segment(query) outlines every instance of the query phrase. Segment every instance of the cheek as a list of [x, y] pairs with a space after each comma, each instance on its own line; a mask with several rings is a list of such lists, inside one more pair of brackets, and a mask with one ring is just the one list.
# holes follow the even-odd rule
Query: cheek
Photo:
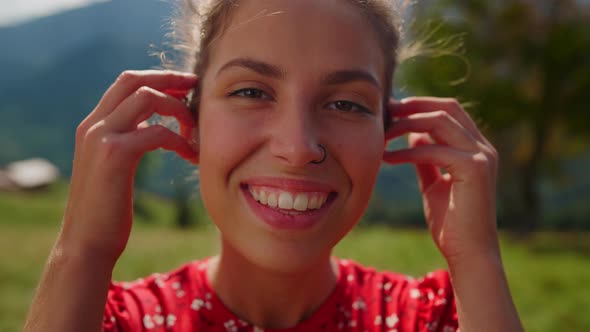
[[385, 144], [384, 143], [383, 130], [376, 126], [374, 127], [368, 126], [364, 128], [358, 128], [354, 131], [347, 131], [345, 135], [340, 136], [338, 144], [334, 146], [337, 161], [346, 175], [349, 187], [349, 191], [347, 195], [342, 197], [342, 206], [337, 209], [339, 211], [335, 219], [338, 231], [330, 230], [334, 245], [344, 237], [356, 224], [361, 218], [367, 207], [371, 197], [381, 162]]
[[248, 153], [248, 147], [255, 139], [258, 124], [241, 115], [239, 111], [232, 108], [220, 98], [214, 97], [204, 97], [201, 103], [201, 107], [199, 117], [199, 125], [201, 161], [201, 167], [206, 168], [210, 166], [226, 170], [232, 167]]
[[349, 178], [351, 187], [350, 199], [354, 202], [355, 214], [359, 214], [363, 212], [370, 199], [382, 160], [383, 152], [385, 147], [383, 130], [378, 126], [368, 126], [363, 128], [358, 128], [354, 131], [348, 131], [355, 134], [342, 135], [338, 148], [338, 158]]
[[353, 185], [360, 193], [362, 195], [366, 205], [368, 202], [372, 193], [381, 163], [385, 146], [383, 131], [379, 129], [376, 129], [368, 132], [356, 141], [355, 149], [357, 154], [357, 157], [353, 159], [355, 163], [350, 166], [354, 171], [355, 175]]
[[258, 134], [262, 131], [260, 127], [262, 122], [244, 116], [237, 111], [230, 108], [221, 100], [213, 98], [203, 98], [199, 116], [200, 167], [201, 189], [204, 200], [209, 195], [219, 201], [227, 201], [227, 190], [237, 187], [235, 183], [230, 183], [231, 177], [235, 170], [254, 154], [259, 146], [261, 140]]
[[[235, 168], [241, 158], [243, 158], [244, 150], [243, 145], [245, 141], [244, 138], [249, 136], [237, 129], [231, 117], [214, 101], [210, 101], [203, 99], [201, 103], [199, 118], [199, 134], [200, 162], [199, 166], [201, 194], [205, 203], [210, 202], [223, 203], [227, 195], [223, 193], [227, 187], [227, 177], [231, 170]], [[214, 208], [210, 206], [207, 208]]]
[[341, 161], [345, 166], [353, 182], [353, 185], [360, 185], [368, 182], [371, 186], [373, 182], [371, 179], [375, 178], [380, 167], [385, 146], [383, 130], [377, 125], [373, 126], [368, 126], [361, 128], [357, 128], [353, 131], [348, 131], [350, 134], [344, 136], [341, 141], [341, 145], [343, 150], [343, 154]]

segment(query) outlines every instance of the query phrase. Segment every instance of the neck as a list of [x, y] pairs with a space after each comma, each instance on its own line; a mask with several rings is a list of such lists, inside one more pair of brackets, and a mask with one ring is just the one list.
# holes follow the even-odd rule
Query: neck
[[282, 329], [292, 327], [311, 316], [329, 296], [336, 285], [338, 272], [337, 262], [332, 261], [329, 254], [301, 270], [288, 272], [276, 271], [258, 266], [233, 250], [224, 246], [221, 254], [210, 260], [207, 273], [210, 282], [215, 291], [227, 308], [239, 317], [255, 325], [263, 328]]

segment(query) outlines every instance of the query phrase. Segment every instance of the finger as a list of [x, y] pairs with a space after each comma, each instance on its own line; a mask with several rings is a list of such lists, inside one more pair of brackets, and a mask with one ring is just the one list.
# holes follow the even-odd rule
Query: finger
[[148, 87], [141, 87], [138, 91], [127, 98], [110, 114], [105, 119], [105, 129], [110, 131], [121, 132], [131, 131], [136, 128], [139, 123], [149, 118], [155, 113], [166, 116], [173, 116], [179, 120], [181, 135], [188, 139], [192, 133], [192, 129], [196, 126], [193, 118], [188, 108], [180, 101], [163, 93]]
[[187, 97], [187, 94], [191, 91], [188, 89], [166, 89], [162, 91], [162, 92], [175, 98], [184, 102], [184, 101]]
[[[417, 172], [420, 190], [422, 192], [427, 191], [430, 186], [437, 181], [442, 177], [441, 173], [438, 167], [434, 165], [430, 164], [414, 164]], [[428, 135], [426, 134], [410, 134], [408, 138], [410, 148], [415, 148], [421, 146], [426, 146], [432, 144]]]
[[137, 130], [119, 135], [118, 139], [124, 140], [128, 148], [128, 152], [136, 158], [140, 157], [147, 152], [161, 148], [170, 151], [176, 152], [179, 156], [188, 161], [194, 163], [198, 163], [198, 153], [184, 138], [165, 127], [160, 125], [155, 125], [145, 128], [137, 129]]
[[384, 153], [383, 160], [392, 165], [408, 163], [417, 164], [429, 164], [437, 167], [446, 169], [452, 176], [455, 181], [460, 181], [465, 180], [465, 175], [472, 173], [472, 171], [473, 165], [469, 163], [474, 161], [473, 154], [455, 149], [447, 146], [434, 144], [393, 151], [387, 151]]
[[110, 114], [121, 102], [138, 89], [143, 86], [147, 86], [159, 91], [167, 89], [173, 89], [180, 90], [193, 88], [197, 82], [197, 78], [195, 74], [171, 71], [166, 71], [149, 70], [145, 71], [126, 71], [121, 74], [105, 93], [95, 109], [88, 117], [88, 121], [92, 123], [96, 122]]
[[413, 114], [430, 112], [442, 110], [446, 112], [465, 128], [477, 139], [486, 142], [485, 138], [481, 133], [474, 121], [455, 99], [447, 98], [423, 97], [410, 97], [397, 102], [393, 99], [389, 105], [389, 109], [391, 116], [395, 118], [402, 117], [406, 117]]
[[388, 140], [411, 132], [422, 133], [427, 133], [438, 143], [451, 146], [463, 150], [470, 151], [474, 151], [478, 149], [478, 144], [474, 137], [457, 121], [445, 111], [432, 111], [434, 112], [412, 114], [398, 119], [386, 132], [386, 137]]

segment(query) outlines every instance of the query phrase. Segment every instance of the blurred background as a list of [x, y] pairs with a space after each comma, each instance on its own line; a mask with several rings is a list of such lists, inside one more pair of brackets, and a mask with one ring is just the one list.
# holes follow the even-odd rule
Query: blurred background
[[[395, 83], [395, 96], [428, 95], [454, 97], [460, 100], [500, 152], [500, 176], [498, 184], [498, 212], [504, 261], [514, 298], [527, 331], [590, 331], [590, 318], [590, 160], [590, 0], [445, 1], [420, 0], [405, 14], [406, 54], [420, 53], [402, 62]], [[35, 0], [19, 1], [0, 0], [0, 295], [0, 331], [19, 331], [42, 269], [59, 228], [68, 191], [68, 179], [71, 171], [76, 127], [94, 107], [106, 89], [124, 69], [149, 69], [160, 65], [160, 59], [152, 54], [166, 49], [165, 37], [173, 1], [147, 0]], [[158, 271], [167, 271], [189, 260], [215, 254], [217, 234], [199, 200], [194, 169], [170, 153], [154, 152], [143, 158], [136, 180], [135, 225], [130, 242], [113, 275], [117, 279], [133, 279]], [[417, 275], [446, 266], [425, 229], [415, 172], [411, 166], [383, 167], [368, 211], [358, 227], [337, 248], [336, 253], [381, 268]]]

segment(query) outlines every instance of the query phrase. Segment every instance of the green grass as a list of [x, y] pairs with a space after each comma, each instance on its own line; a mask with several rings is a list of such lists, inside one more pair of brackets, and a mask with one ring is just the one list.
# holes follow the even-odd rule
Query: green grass
[[[509, 235], [502, 233], [502, 244], [504, 261], [514, 299], [527, 331], [590, 331], [590, 264], [590, 233], [540, 233], [525, 242], [510, 241]], [[58, 184], [45, 193], [21, 194], [0, 193], [0, 332], [20, 330], [46, 258], [56, 236], [64, 205], [68, 187], [64, 184]], [[179, 230], [169, 227], [174, 214], [172, 208], [155, 197], [148, 197], [151, 211], [161, 222], [148, 224], [138, 221], [133, 231], [127, 250], [121, 258], [114, 272], [114, 277], [119, 280], [130, 280], [158, 271], [168, 271], [187, 261], [214, 254], [217, 250], [217, 233], [213, 226], [203, 226], [197, 229]], [[445, 267], [444, 261], [434, 246], [428, 233], [417, 230], [402, 230], [383, 228], [359, 228], [352, 232], [336, 249], [336, 256], [351, 258], [368, 265], [417, 276], [432, 270]]]

